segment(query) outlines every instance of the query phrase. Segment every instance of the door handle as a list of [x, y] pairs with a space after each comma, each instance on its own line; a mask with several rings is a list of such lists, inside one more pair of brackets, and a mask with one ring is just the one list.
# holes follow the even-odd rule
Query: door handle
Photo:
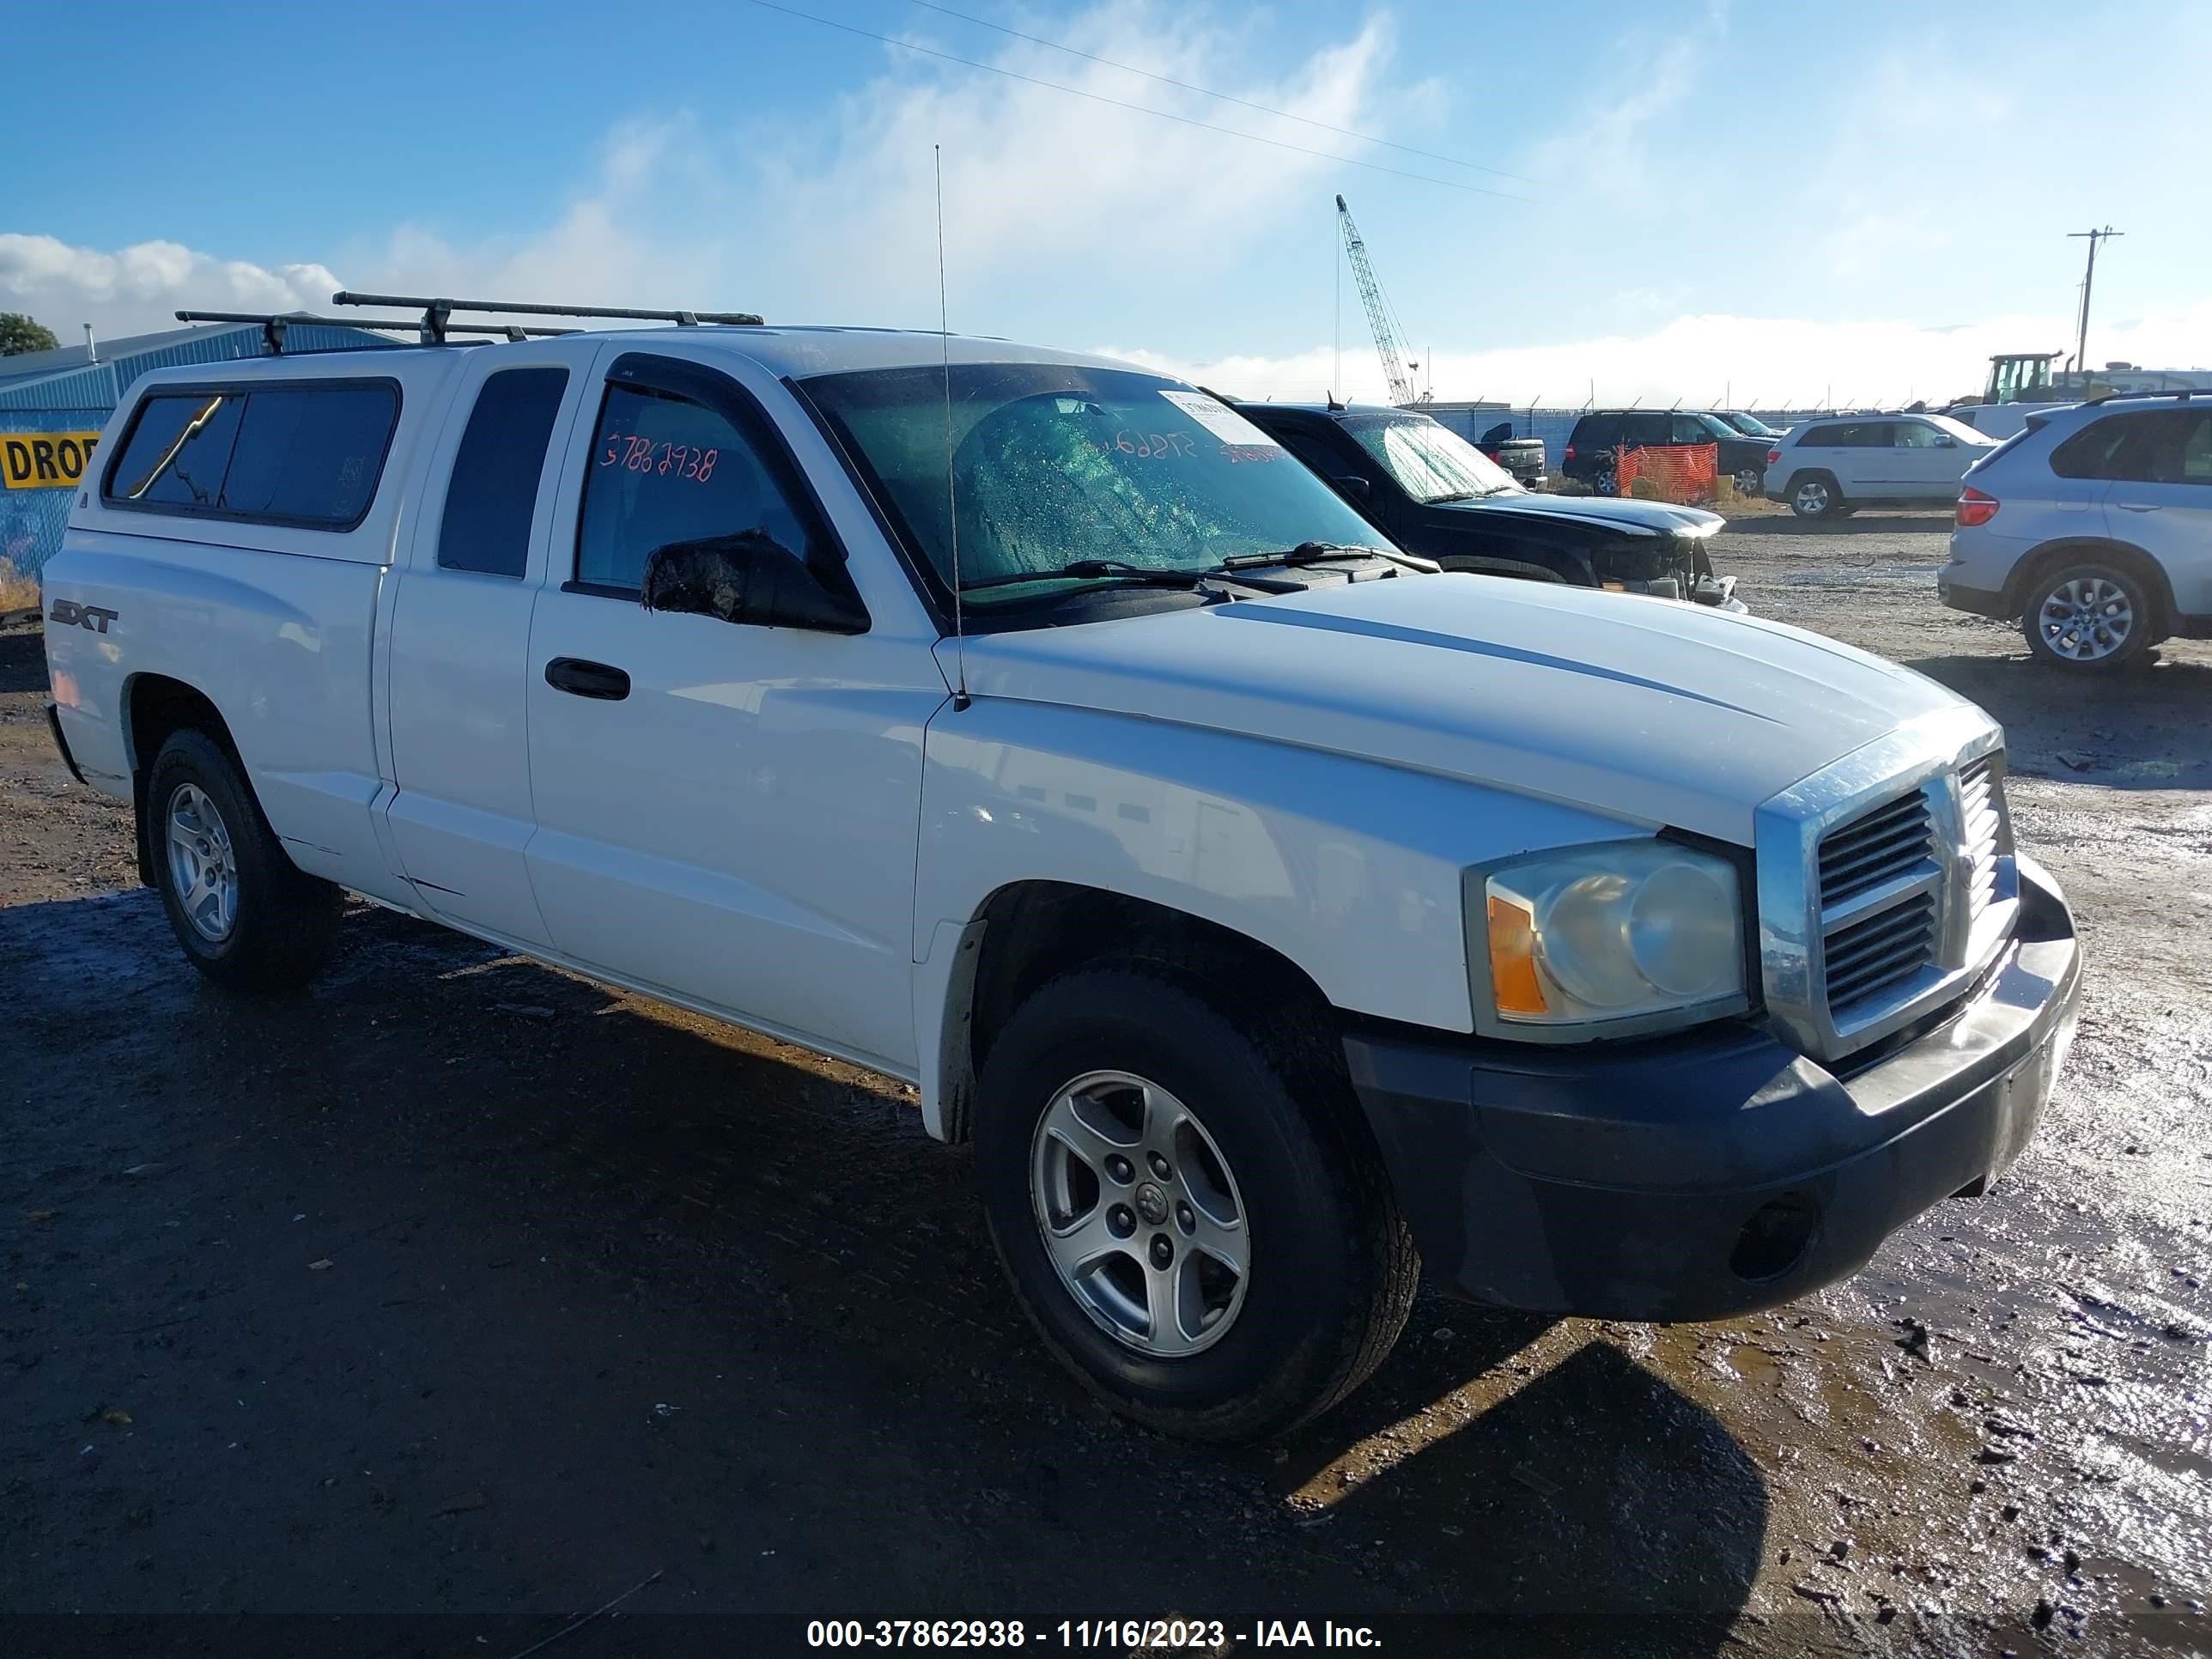
[[596, 700], [617, 701], [626, 699], [630, 690], [630, 678], [625, 671], [606, 665], [585, 659], [563, 657], [550, 659], [544, 667], [545, 683], [559, 690]]
[[2114, 503], [2124, 510], [2136, 513], [2150, 513], [2159, 510], [2156, 503], [2136, 503], [2121, 501]]

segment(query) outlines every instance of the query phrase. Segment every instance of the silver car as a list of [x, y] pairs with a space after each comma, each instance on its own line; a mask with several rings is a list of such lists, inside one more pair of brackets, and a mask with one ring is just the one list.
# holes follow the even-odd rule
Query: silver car
[[2030, 416], [2027, 427], [1968, 469], [1958, 495], [1949, 562], [1938, 574], [1938, 597], [1951, 608], [2021, 623], [2032, 653], [2040, 660], [2083, 671], [2112, 672], [2140, 660], [2149, 647], [2168, 637], [2212, 637], [2212, 392], [2115, 396]]

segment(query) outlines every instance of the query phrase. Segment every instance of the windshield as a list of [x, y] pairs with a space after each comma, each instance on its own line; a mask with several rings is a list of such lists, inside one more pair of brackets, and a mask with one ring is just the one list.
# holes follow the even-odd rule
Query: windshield
[[1053, 364], [954, 364], [950, 372], [950, 480], [946, 372], [936, 365], [853, 372], [810, 378], [804, 386], [872, 480], [946, 594], [953, 586], [953, 531], [957, 523], [960, 581], [975, 604], [1019, 603], [1079, 582], [1006, 583], [1005, 578], [1097, 560], [1154, 571], [1209, 571], [1233, 556], [1284, 551], [1310, 541], [1380, 546], [1383, 538], [1276, 441], [1218, 400], [1175, 381], [1138, 372]]
[[1340, 423], [1414, 501], [1424, 503], [1468, 499], [1520, 490], [1510, 474], [1459, 435], [1428, 416], [1417, 415], [1347, 416]]
[[1756, 437], [1772, 437], [1780, 434], [1753, 416], [1741, 412], [1725, 412], [1719, 416], [1721, 420], [1746, 435]]

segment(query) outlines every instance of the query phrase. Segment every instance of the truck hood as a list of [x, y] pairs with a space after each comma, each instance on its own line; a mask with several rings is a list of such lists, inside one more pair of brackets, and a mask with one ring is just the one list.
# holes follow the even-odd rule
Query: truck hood
[[1708, 536], [1717, 532], [1725, 521], [1721, 515], [1701, 508], [1643, 500], [1596, 496], [1578, 497], [1522, 491], [1465, 501], [1437, 503], [1443, 509], [1491, 515], [1502, 514], [1552, 521], [1568, 521], [1631, 536]]
[[1925, 677], [1823, 637], [1773, 623], [1659, 599], [1458, 573], [1310, 587], [1299, 592], [1055, 628], [969, 636], [965, 674], [971, 695], [1092, 710], [1248, 734], [1257, 739], [1337, 752], [1567, 803], [1618, 817], [1751, 845], [1755, 808], [1782, 789], [1912, 719], [1963, 702]]

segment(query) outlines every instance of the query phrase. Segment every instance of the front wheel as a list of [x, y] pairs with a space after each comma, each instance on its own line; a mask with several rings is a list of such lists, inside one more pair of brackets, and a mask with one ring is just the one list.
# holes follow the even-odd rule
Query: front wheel
[[1747, 467], [1736, 471], [1733, 477], [1734, 487], [1740, 496], [1747, 499], [1755, 498], [1762, 493], [1764, 483], [1763, 470]]
[[2082, 672], [2116, 672], [2139, 660], [2150, 643], [2151, 609], [2141, 580], [2126, 571], [2103, 563], [2085, 563], [2060, 568], [2033, 585], [2023, 617], [2023, 632], [2033, 655], [2039, 661]]
[[1249, 1018], [1207, 990], [1152, 963], [1082, 969], [1044, 986], [1020, 1006], [997, 1038], [979, 1084], [976, 1165], [992, 1235], [1021, 1305], [1057, 1358], [1118, 1411], [1153, 1428], [1188, 1437], [1232, 1442], [1281, 1434], [1335, 1405], [1378, 1365], [1403, 1327], [1418, 1280], [1418, 1261], [1338, 1057], [1325, 1041], [1271, 1012]]

